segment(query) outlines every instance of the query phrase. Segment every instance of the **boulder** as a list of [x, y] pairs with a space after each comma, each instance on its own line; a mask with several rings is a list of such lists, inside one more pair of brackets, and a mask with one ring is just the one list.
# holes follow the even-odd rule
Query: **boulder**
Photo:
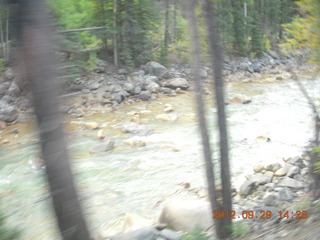
[[100, 88], [100, 84], [101, 83], [96, 82], [92, 83], [89, 87], [90, 90], [96, 90]]
[[161, 223], [168, 224], [166, 225], [176, 231], [189, 231], [195, 227], [195, 226], [199, 226], [205, 229], [209, 229], [213, 225], [212, 218], [210, 203], [202, 200], [191, 200], [177, 199], [173, 199], [166, 203], [164, 208], [162, 211], [159, 221]]
[[13, 122], [17, 119], [18, 115], [18, 111], [17, 111], [16, 107], [13, 106], [9, 104], [5, 101], [4, 100], [0, 100], [0, 121], [6, 122], [9, 123]]
[[241, 186], [240, 189], [240, 195], [244, 197], [245, 197], [251, 194], [255, 186], [255, 181], [250, 179], [250, 180], [245, 181]]
[[8, 85], [6, 84], [0, 84], [0, 97], [4, 96], [8, 88]]
[[6, 80], [12, 80], [14, 77], [13, 69], [11, 68], [7, 68], [5, 72], [4, 71], [4, 76]]
[[264, 198], [264, 202], [265, 206], [277, 206], [278, 202], [277, 199], [278, 199], [276, 195], [274, 194], [269, 194], [265, 197]]
[[95, 154], [105, 152], [110, 150], [114, 148], [114, 146], [115, 142], [113, 140], [109, 140], [105, 142], [104, 142], [93, 147], [90, 152], [91, 154]]
[[258, 185], [263, 185], [271, 182], [272, 180], [272, 176], [268, 176], [261, 173], [259, 173], [255, 175], [252, 178], [248, 179], [255, 182], [253, 183], [257, 186]]
[[281, 164], [279, 163], [273, 163], [275, 164], [270, 164], [266, 166], [266, 170], [269, 171], [275, 172], [279, 169], [281, 168]]
[[245, 95], [241, 94], [238, 94], [228, 97], [228, 99], [227, 103], [232, 104], [247, 104], [252, 102], [252, 100], [248, 97]]
[[99, 124], [96, 122], [83, 122], [83, 124], [85, 128], [90, 130], [94, 130], [99, 128]]
[[281, 178], [280, 178], [277, 184], [278, 186], [283, 187], [287, 187], [295, 189], [299, 189], [304, 187], [302, 183], [294, 179], [290, 178], [286, 176]]
[[174, 122], [178, 119], [178, 115], [174, 113], [166, 113], [162, 114], [158, 114], [156, 117], [156, 118], [158, 121], [169, 122]]
[[288, 170], [287, 174], [285, 175], [292, 178], [295, 177], [293, 176], [299, 173], [299, 167], [295, 166], [291, 166]]
[[153, 61], [146, 63], [147, 70], [148, 68], [148, 73], [152, 75], [156, 76], [160, 78], [165, 78], [169, 77], [168, 69], [159, 63], [154, 61]]
[[160, 91], [160, 87], [156, 82], [152, 82], [150, 83], [146, 86], [146, 90], [148, 90], [152, 92], [153, 93], [158, 93]]
[[284, 201], [288, 201], [291, 202], [294, 198], [292, 193], [290, 189], [286, 187], [284, 188], [279, 191], [279, 195], [280, 199]]
[[131, 137], [133, 138], [130, 138], [124, 141], [125, 144], [135, 148], [140, 148], [146, 146], [146, 142], [140, 138], [136, 137]]
[[160, 93], [161, 92], [165, 94], [172, 94], [173, 92], [173, 90], [169, 88], [165, 87], [161, 87], [160, 89]]
[[260, 164], [255, 166], [254, 167], [253, 169], [255, 173], [259, 173], [263, 170], [265, 169], [264, 165]]
[[129, 72], [125, 69], [119, 69], [118, 72], [119, 75], [127, 75], [128, 73]]
[[132, 122], [126, 124], [125, 125], [124, 123], [122, 131], [125, 133], [129, 133], [141, 135], [148, 135], [152, 133], [152, 129], [149, 125], [145, 125]]
[[302, 159], [301, 158], [297, 156], [298, 157], [295, 157], [289, 160], [289, 163], [300, 168], [304, 168], [305, 166], [305, 164], [304, 164]]
[[97, 138], [100, 139], [100, 140], [105, 138], [106, 136], [106, 134], [103, 129], [100, 129], [97, 134]]
[[179, 89], [185, 90], [189, 88], [189, 84], [187, 80], [183, 78], [173, 78], [169, 80], [168, 81], [165, 85], [169, 88], [174, 89], [181, 88]]
[[289, 169], [290, 168], [286, 166], [284, 167], [283, 167], [279, 169], [276, 171], [275, 170], [274, 176], [277, 177], [281, 177], [286, 175]]
[[138, 98], [142, 100], [143, 101], [148, 101], [151, 97], [152, 95], [150, 91], [141, 91], [139, 95], [138, 94]]
[[13, 97], [17, 97], [20, 93], [21, 91], [18, 85], [13, 81], [10, 86], [8, 90], [8, 94]]

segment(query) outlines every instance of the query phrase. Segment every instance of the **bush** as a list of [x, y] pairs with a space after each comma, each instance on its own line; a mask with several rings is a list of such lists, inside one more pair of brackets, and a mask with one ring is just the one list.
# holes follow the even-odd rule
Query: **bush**
[[202, 228], [200, 227], [195, 227], [195, 228], [188, 232], [183, 235], [180, 239], [181, 240], [209, 240], [210, 236], [208, 236], [208, 234], [204, 232]]

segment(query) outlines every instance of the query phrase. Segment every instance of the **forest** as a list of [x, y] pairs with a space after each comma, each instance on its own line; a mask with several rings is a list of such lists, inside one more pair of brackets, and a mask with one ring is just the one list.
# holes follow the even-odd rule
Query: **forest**
[[9, 240], [27, 239], [114, 240], [202, 240], [225, 239], [303, 239], [319, 236], [320, 160], [319, 72], [320, 56], [320, 4], [318, 0], [49, 0], [7, 0], [0, 3], [0, 239]]

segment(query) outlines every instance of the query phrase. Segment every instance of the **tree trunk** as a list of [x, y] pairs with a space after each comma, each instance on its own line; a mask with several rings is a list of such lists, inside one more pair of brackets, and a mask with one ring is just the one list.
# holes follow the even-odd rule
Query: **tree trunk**
[[[210, 0], [205, 0], [204, 3], [203, 8], [205, 15], [207, 25], [208, 37], [211, 49], [212, 61], [213, 66], [214, 70], [214, 78], [215, 84], [214, 88], [216, 100], [217, 108], [219, 130], [220, 142], [220, 154], [221, 172], [222, 194], [222, 203], [221, 210], [230, 213], [232, 209], [231, 186], [230, 180], [229, 159], [229, 153], [226, 116], [225, 109], [224, 82], [222, 71], [223, 68], [222, 63], [222, 57], [220, 48], [218, 43], [219, 41], [217, 34], [215, 19], [215, 16], [213, 12], [213, 7]], [[232, 222], [230, 218], [222, 219], [223, 224], [219, 231], [218, 238], [225, 239], [231, 236], [230, 227]]]
[[[195, 94], [199, 127], [201, 134], [206, 173], [209, 197], [211, 208], [212, 211], [219, 211], [220, 207], [217, 198], [215, 183], [214, 168], [212, 161], [212, 153], [205, 114], [204, 102], [202, 95], [202, 87], [200, 77], [200, 72], [201, 58], [200, 53], [201, 51], [197, 24], [195, 12], [195, 4], [194, 0], [186, 0], [186, 15], [189, 22], [189, 27], [191, 36], [192, 48], [192, 59], [193, 73], [195, 88]], [[222, 220], [216, 219], [212, 222], [215, 223], [215, 229], [218, 236], [222, 225], [221, 226]]]
[[114, 49], [114, 64], [117, 68], [119, 64], [118, 57], [118, 39], [117, 34], [118, 36], [117, 29], [117, 0], [114, 0], [113, 13], [114, 29], [113, 41]]
[[169, 14], [170, 8], [170, 4], [169, 0], [166, 0], [166, 4], [165, 19], [165, 26], [164, 41], [164, 45], [165, 49], [168, 49], [169, 44], [170, 40], [169, 29], [170, 25]]
[[62, 115], [59, 109], [58, 95], [59, 93], [58, 85], [55, 76], [55, 70], [53, 56], [52, 42], [50, 38], [53, 34], [48, 30], [49, 22], [46, 12], [44, 1], [40, 0], [31, 0], [25, 1], [21, 0], [19, 3], [19, 9], [17, 14], [19, 27], [19, 35], [21, 43], [21, 53], [27, 73], [27, 77], [30, 82], [31, 89], [33, 93], [33, 98], [41, 144], [42, 155], [45, 161], [47, 178], [50, 188], [53, 204], [62, 238], [65, 240], [90, 240], [89, 235], [78, 198], [74, 183], [67, 152], [62, 123]]

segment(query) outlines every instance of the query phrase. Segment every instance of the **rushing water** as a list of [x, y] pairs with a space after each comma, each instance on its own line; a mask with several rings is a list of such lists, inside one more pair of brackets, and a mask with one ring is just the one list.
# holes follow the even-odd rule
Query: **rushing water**
[[[191, 92], [173, 97], [166, 97], [150, 103], [141, 102], [128, 105], [112, 113], [100, 113], [87, 117], [87, 121], [95, 121], [103, 124], [108, 139], [115, 139], [115, 149], [99, 155], [90, 155], [90, 149], [100, 141], [96, 138], [97, 130], [84, 130], [67, 120], [68, 145], [71, 155], [77, 184], [91, 229], [99, 231], [105, 235], [116, 233], [121, 230], [120, 219], [126, 213], [134, 213], [156, 220], [162, 207], [158, 203], [175, 194], [181, 182], [190, 182], [193, 189], [205, 186], [201, 147], [197, 124], [195, 119], [193, 97]], [[253, 165], [281, 162], [283, 158], [299, 155], [303, 147], [312, 136], [313, 126], [311, 121], [312, 113], [307, 102], [294, 82], [235, 84], [228, 87], [228, 92], [246, 94], [252, 99], [252, 103], [244, 105], [228, 105], [228, 119], [231, 144], [231, 168], [234, 186], [238, 187], [243, 180], [243, 176], [252, 172]], [[56, 233], [53, 217], [48, 198], [48, 191], [43, 172], [39, 170], [32, 170], [28, 164], [29, 158], [38, 154], [38, 147], [31, 143], [36, 137], [32, 123], [13, 125], [7, 128], [2, 136], [9, 139], [11, 143], [0, 146], [0, 205], [1, 209], [9, 216], [9, 223], [23, 231], [23, 239], [29, 240], [42, 239], [54, 240], [59, 239]], [[152, 126], [153, 134], [141, 138], [148, 144], [144, 148], [133, 148], [124, 144], [124, 140], [134, 135], [122, 133], [122, 126], [133, 118], [128, 112], [150, 110], [141, 116], [141, 122]], [[154, 116], [162, 112], [166, 103], [171, 104], [180, 118], [175, 123], [158, 122]], [[212, 142], [215, 149], [217, 136], [215, 121], [216, 110], [213, 106], [211, 96], [206, 101]], [[314, 100], [320, 95], [320, 79], [313, 81], [303, 81]], [[21, 129], [19, 135], [5, 133], [13, 128]]]

